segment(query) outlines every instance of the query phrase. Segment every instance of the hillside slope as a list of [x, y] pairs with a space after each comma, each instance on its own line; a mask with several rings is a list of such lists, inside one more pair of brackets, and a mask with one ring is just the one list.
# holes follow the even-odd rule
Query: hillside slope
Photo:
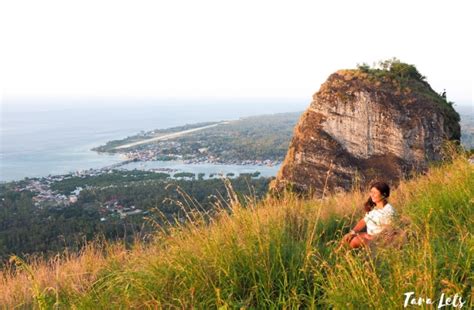
[[474, 306], [474, 276], [472, 263], [474, 256], [474, 168], [464, 156], [456, 156], [451, 161], [430, 169], [428, 173], [407, 181], [402, 181], [389, 200], [398, 213], [398, 223], [408, 236], [408, 242], [401, 248], [379, 248], [371, 256], [364, 251], [335, 252], [339, 239], [362, 214], [362, 203], [367, 195], [358, 191], [331, 197], [324, 200], [301, 200], [289, 195], [281, 200], [268, 199], [255, 204], [250, 201], [247, 208], [231, 202], [232, 213], [222, 212], [208, 225], [204, 224], [200, 214], [189, 214], [190, 222], [157, 234], [152, 245], [146, 247], [139, 243], [133, 249], [126, 249], [119, 244], [105, 244], [97, 242], [84, 249], [80, 255], [64, 255], [48, 262], [35, 261], [27, 264], [17, 258], [12, 259], [17, 266], [4, 271], [0, 286], [0, 304], [10, 307], [15, 306], [46, 308], [110, 309], [115, 308], [240, 308], [351, 308], [390, 309], [403, 307], [405, 293], [413, 291], [416, 297], [431, 298], [437, 301], [441, 298], [461, 296], [465, 309]]

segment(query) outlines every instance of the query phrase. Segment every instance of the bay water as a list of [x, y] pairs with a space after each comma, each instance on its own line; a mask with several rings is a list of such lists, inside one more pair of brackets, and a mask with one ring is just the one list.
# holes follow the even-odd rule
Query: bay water
[[[202, 122], [213, 121], [233, 120], [249, 116], [278, 113], [302, 111], [309, 105], [309, 100], [305, 99], [147, 99], [101, 98], [46, 98], [12, 99], [4, 98], [1, 102], [0, 151], [0, 181], [20, 180], [26, 177], [40, 177], [61, 174], [94, 168], [100, 168], [123, 161], [118, 155], [99, 154], [90, 150], [111, 140], [122, 139], [140, 132], [173, 127]], [[201, 173], [235, 173], [260, 171], [263, 176], [276, 175], [278, 167], [226, 165], [187, 165], [180, 163], [148, 162], [143, 164], [127, 165], [131, 169], [164, 168], [168, 167], [182, 171]]]

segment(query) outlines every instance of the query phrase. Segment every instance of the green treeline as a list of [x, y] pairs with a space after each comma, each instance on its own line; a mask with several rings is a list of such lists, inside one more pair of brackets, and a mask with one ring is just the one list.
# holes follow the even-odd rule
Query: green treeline
[[[35, 206], [33, 199], [34, 193], [27, 191], [15, 191], [15, 183], [0, 184], [0, 259], [4, 261], [14, 254], [19, 255], [38, 253], [46, 255], [58, 253], [67, 248], [73, 251], [79, 250], [83, 244], [101, 235], [109, 240], [123, 239], [130, 243], [136, 235], [143, 236], [152, 232], [156, 224], [163, 224], [167, 221], [183, 220], [183, 205], [190, 210], [194, 208], [210, 211], [219, 203], [224, 206], [228, 197], [224, 181], [220, 179], [198, 180], [166, 180], [163, 175], [134, 171], [138, 176], [123, 177], [122, 173], [85, 178], [74, 178], [54, 183], [51, 188], [67, 193], [79, 186], [86, 187], [79, 194], [77, 202], [67, 206]], [[248, 175], [229, 180], [231, 185], [238, 194], [241, 201], [245, 202], [244, 196], [254, 195], [261, 197], [265, 196], [270, 179], [264, 178], [255, 179]], [[114, 208], [109, 201], [113, 201], [125, 211], [133, 206], [135, 210], [139, 209], [141, 213], [121, 217], [119, 208]]]

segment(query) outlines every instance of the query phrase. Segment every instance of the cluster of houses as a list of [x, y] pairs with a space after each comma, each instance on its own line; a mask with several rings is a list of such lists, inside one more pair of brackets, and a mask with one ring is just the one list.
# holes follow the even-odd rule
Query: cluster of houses
[[196, 164], [200, 163], [219, 164], [253, 165], [260, 165], [273, 166], [278, 165], [282, 162], [268, 159], [266, 160], [228, 160], [224, 161], [217, 156], [208, 154], [209, 147], [198, 148], [197, 153], [186, 155], [184, 158], [183, 155], [171, 153], [164, 154], [162, 150], [174, 150], [178, 152], [181, 150], [181, 145], [179, 142], [169, 141], [163, 141], [155, 144], [149, 144], [144, 147], [141, 147], [132, 151], [129, 151], [123, 154], [124, 158], [131, 161], [141, 161], [164, 160], [165, 158], [169, 160], [184, 160], [184, 164]]
[[236, 160], [227, 161], [223, 162], [219, 157], [215, 157], [211, 155], [211, 156], [202, 157], [198, 157], [191, 159], [185, 160], [184, 163], [187, 164], [197, 164], [201, 163], [218, 164], [244, 165], [269, 166], [272, 167], [281, 164], [281, 162], [280, 161], [268, 160], [246, 160], [242, 161]]
[[141, 161], [160, 160], [164, 158], [176, 159], [178, 160], [183, 158], [183, 156], [178, 154], [163, 154], [163, 149], [172, 149], [178, 152], [181, 150], [181, 145], [179, 142], [169, 141], [162, 141], [155, 144], [148, 144], [122, 154], [128, 160]]
[[74, 177], [78, 177], [82, 178], [101, 175], [101, 174], [113, 172], [109, 166], [104, 168], [83, 170], [63, 175], [51, 175], [37, 179], [27, 179], [26, 185], [17, 187], [16, 191], [21, 191], [26, 190], [37, 194], [33, 198], [35, 206], [42, 206], [46, 205], [53, 206], [68, 206], [71, 204], [76, 203], [79, 195], [79, 194], [84, 188], [78, 187], [67, 195], [58, 193], [52, 190], [50, 186], [53, 182], [58, 182], [70, 179]]
[[61, 194], [57, 193], [50, 188], [50, 185], [53, 181], [53, 177], [46, 177], [48, 178], [36, 179], [30, 180], [25, 186], [16, 188], [16, 191], [22, 191], [26, 190], [37, 194], [32, 198], [35, 206], [39, 207], [44, 205], [57, 206], [67, 206], [71, 204], [76, 202], [79, 194], [82, 188], [77, 188], [68, 195]]
[[245, 161], [237, 160], [227, 160], [224, 162], [221, 158], [211, 155], [206, 154], [208, 148], [199, 149], [200, 153], [198, 154], [187, 155], [185, 160], [183, 160], [183, 156], [178, 154], [168, 154], [166, 155], [160, 154], [158, 150], [142, 150], [130, 151], [124, 154], [125, 158], [130, 161], [145, 161], [162, 160], [165, 158], [173, 160], [182, 160], [184, 164], [200, 164], [204, 163], [211, 164], [225, 164], [246, 165], [273, 166], [278, 165], [282, 162], [273, 160], [243, 160]]
[[113, 167], [108, 166], [103, 168], [82, 170], [63, 175], [51, 175], [37, 179], [28, 179], [26, 185], [17, 187], [16, 191], [21, 191], [26, 190], [37, 194], [33, 198], [35, 206], [69, 206], [69, 205], [77, 202], [79, 194], [83, 189], [82, 187], [78, 187], [67, 195], [58, 193], [49, 188], [52, 183], [67, 180], [76, 177], [83, 178], [97, 176], [106, 173], [112, 173]]
[[[55, 181], [59, 181], [71, 178], [72, 175], [50, 176], [39, 179], [33, 179], [26, 183], [26, 185], [18, 187], [16, 191], [22, 191], [26, 190], [35, 193], [35, 196], [32, 198], [35, 206], [39, 207], [47, 205], [50, 206], [58, 206], [65, 207], [77, 202], [78, 196], [83, 189], [82, 187], [78, 187], [67, 195], [57, 193], [50, 188], [50, 184]], [[134, 205], [130, 206], [126, 206], [116, 199], [111, 199], [102, 205], [99, 210], [101, 214], [100, 221], [106, 221], [108, 216], [118, 216], [121, 220], [128, 216], [140, 214], [144, 215], [148, 213], [148, 211], [144, 211], [135, 207]], [[79, 173], [75, 173], [76, 177]]]
[[106, 221], [108, 216], [119, 216], [122, 220], [128, 216], [140, 214], [145, 215], [149, 212], [137, 208], [133, 205], [127, 207], [122, 204], [118, 199], [111, 199], [103, 204], [99, 210], [102, 216], [100, 219], [102, 221]]

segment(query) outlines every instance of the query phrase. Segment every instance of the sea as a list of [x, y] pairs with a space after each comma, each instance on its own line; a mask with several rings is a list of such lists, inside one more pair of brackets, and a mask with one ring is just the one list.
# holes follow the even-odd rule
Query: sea
[[[259, 115], [289, 112], [303, 112], [310, 103], [310, 99], [250, 99], [246, 98], [222, 99], [185, 99], [169, 98], [165, 99], [115, 98], [3, 98], [1, 102], [0, 147], [0, 181], [4, 182], [51, 175], [58, 175], [85, 170], [92, 168], [97, 169], [124, 161], [119, 155], [98, 154], [91, 149], [112, 140], [122, 139], [141, 132], [209, 121], [235, 120], [244, 117]], [[145, 162], [126, 165], [121, 167], [128, 169], [171, 168], [179, 171], [210, 174], [215, 173], [245, 173], [259, 171], [262, 176], [275, 176], [280, 166], [267, 167], [263, 166], [202, 164], [184, 164], [180, 162]]]

